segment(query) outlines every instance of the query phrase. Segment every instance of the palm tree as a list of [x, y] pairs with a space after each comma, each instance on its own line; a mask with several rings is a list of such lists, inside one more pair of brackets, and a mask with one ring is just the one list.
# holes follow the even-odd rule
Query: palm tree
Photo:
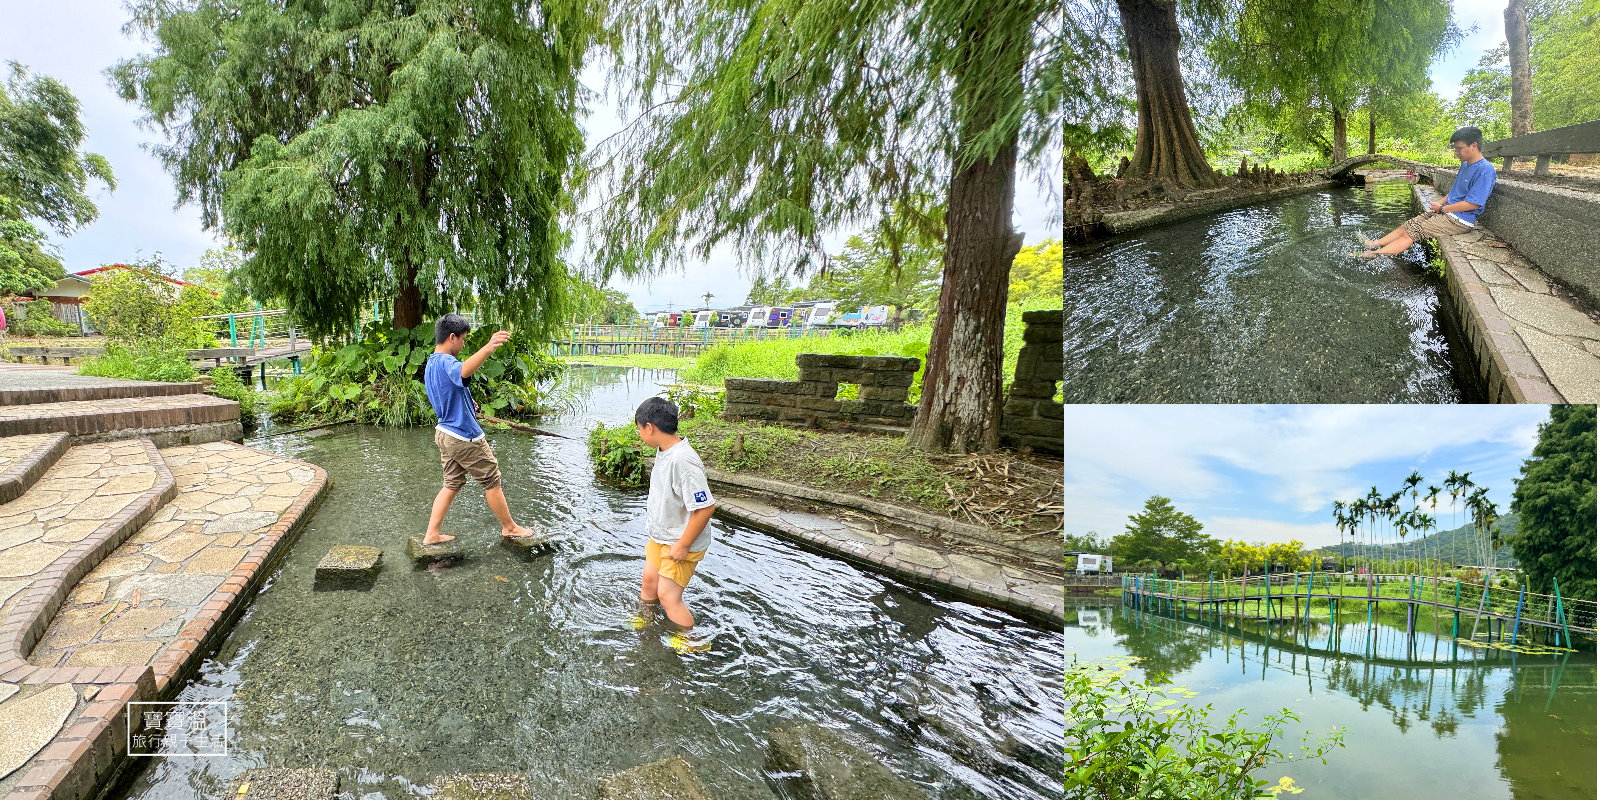
[[[1439, 486], [1429, 485], [1424, 498], [1429, 504], [1430, 511], [1436, 511], [1437, 500], [1441, 490]], [[1435, 557], [1437, 558], [1437, 551], [1438, 543], [1434, 541]], [[1426, 547], [1428, 540], [1425, 536], [1424, 540], [1425, 546], [1424, 555], [1426, 559]], [[1430, 520], [1434, 518], [1429, 517]]]

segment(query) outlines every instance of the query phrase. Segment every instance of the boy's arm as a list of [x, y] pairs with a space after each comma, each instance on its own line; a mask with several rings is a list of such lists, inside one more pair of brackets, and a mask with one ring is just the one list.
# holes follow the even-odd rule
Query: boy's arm
[[716, 505], [711, 505], [691, 512], [683, 534], [670, 548], [668, 556], [674, 560], [684, 560], [687, 556], [690, 548], [699, 535], [704, 529], [713, 515]]
[[504, 331], [497, 331], [486, 344], [463, 362], [461, 372], [463, 378], [469, 377], [476, 372], [492, 353], [508, 340], [510, 334]]

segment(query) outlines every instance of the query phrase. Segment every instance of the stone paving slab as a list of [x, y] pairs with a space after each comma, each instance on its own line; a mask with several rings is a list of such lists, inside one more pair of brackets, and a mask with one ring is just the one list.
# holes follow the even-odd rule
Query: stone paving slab
[[[1466, 334], [1471, 353], [1492, 402], [1575, 403], [1600, 403], [1600, 315], [1589, 309], [1533, 263], [1482, 227], [1467, 233], [1435, 240], [1448, 267], [1446, 275], [1449, 300]], [[1413, 188], [1417, 199], [1424, 204], [1440, 197], [1435, 188], [1420, 184]]]
[[674, 756], [601, 778], [599, 782], [598, 795], [601, 800], [710, 800], [710, 796], [688, 762], [682, 756]]
[[39, 480], [70, 446], [66, 434], [54, 433], [0, 438], [0, 506], [18, 498]]
[[182, 434], [181, 443], [194, 443], [238, 437], [241, 433], [238, 403], [202, 393], [177, 395], [104, 400], [85, 400], [17, 405], [0, 405], [0, 437], [43, 433], [64, 432], [73, 435], [75, 443], [100, 439], [151, 438], [164, 445], [180, 441], [164, 441], [154, 433]]
[[201, 393], [201, 384], [197, 382], [150, 382], [80, 375], [56, 370], [35, 370], [7, 371], [4, 388], [0, 388], [0, 406], [91, 400], [196, 394]]

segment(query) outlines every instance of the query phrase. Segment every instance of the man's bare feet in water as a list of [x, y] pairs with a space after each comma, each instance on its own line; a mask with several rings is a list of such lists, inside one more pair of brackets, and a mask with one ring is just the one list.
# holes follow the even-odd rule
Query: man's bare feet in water
[[1350, 253], [1349, 256], [1355, 258], [1374, 259], [1379, 253], [1375, 250], [1369, 250], [1365, 251], [1359, 251]]
[[453, 535], [435, 534], [425, 534], [422, 540], [423, 545], [435, 545], [450, 541], [457, 537]]
[[1364, 240], [1363, 241], [1364, 246], [1369, 249], [1376, 249], [1382, 246], [1381, 240]]
[[507, 538], [528, 538], [538, 536], [537, 531], [518, 525], [513, 528], [503, 528], [501, 535]]

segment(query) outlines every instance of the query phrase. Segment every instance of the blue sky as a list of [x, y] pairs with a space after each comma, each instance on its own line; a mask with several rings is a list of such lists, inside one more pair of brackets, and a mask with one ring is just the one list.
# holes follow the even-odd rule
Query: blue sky
[[[1198, 518], [1212, 537], [1256, 542], [1281, 542], [1296, 539], [1314, 547], [1338, 543], [1338, 534], [1331, 521], [1331, 502], [1363, 495], [1374, 484], [1384, 495], [1393, 492], [1413, 469], [1422, 473], [1425, 486], [1439, 484], [1448, 471], [1467, 471], [1504, 513], [1510, 506], [1513, 483], [1535, 443], [1538, 425], [1548, 417], [1547, 406], [1436, 405], [1268, 406], [1151, 406], [1077, 405], [1066, 413], [1066, 531], [1116, 535], [1152, 494], [1171, 498], [1176, 508]], [[1442, 530], [1450, 527], [1451, 509], [1447, 498], [1437, 508]]]
[[[70, 272], [108, 263], [130, 261], [157, 251], [181, 269], [194, 265], [205, 250], [222, 244], [202, 228], [195, 207], [173, 208], [176, 196], [169, 176], [141, 145], [156, 140], [156, 133], [135, 126], [141, 112], [115, 95], [102, 74], [106, 68], [145, 49], [142, 43], [120, 32], [128, 17], [121, 2], [111, 0], [59, 0], [55, 2], [9, 4], [0, 31], [0, 61], [16, 61], [66, 84], [82, 103], [81, 117], [89, 132], [86, 149], [108, 157], [120, 185], [114, 193], [99, 192], [95, 197], [101, 218], [66, 240], [52, 236]], [[702, 262], [692, 262], [681, 274], [660, 275], [652, 281], [613, 281], [643, 312], [700, 305], [703, 293], [716, 294], [715, 305], [742, 303], [753, 277], [742, 273], [733, 254], [723, 249]], [[1033, 177], [1019, 172], [1014, 224], [1024, 232], [1027, 245], [1059, 236], [1061, 199], [1054, 185], [1040, 186]], [[609, 104], [594, 109], [583, 125], [592, 146], [623, 126]], [[839, 231], [825, 238], [833, 253], [853, 231]], [[596, 91], [604, 86], [603, 75], [591, 70], [584, 83]]]

